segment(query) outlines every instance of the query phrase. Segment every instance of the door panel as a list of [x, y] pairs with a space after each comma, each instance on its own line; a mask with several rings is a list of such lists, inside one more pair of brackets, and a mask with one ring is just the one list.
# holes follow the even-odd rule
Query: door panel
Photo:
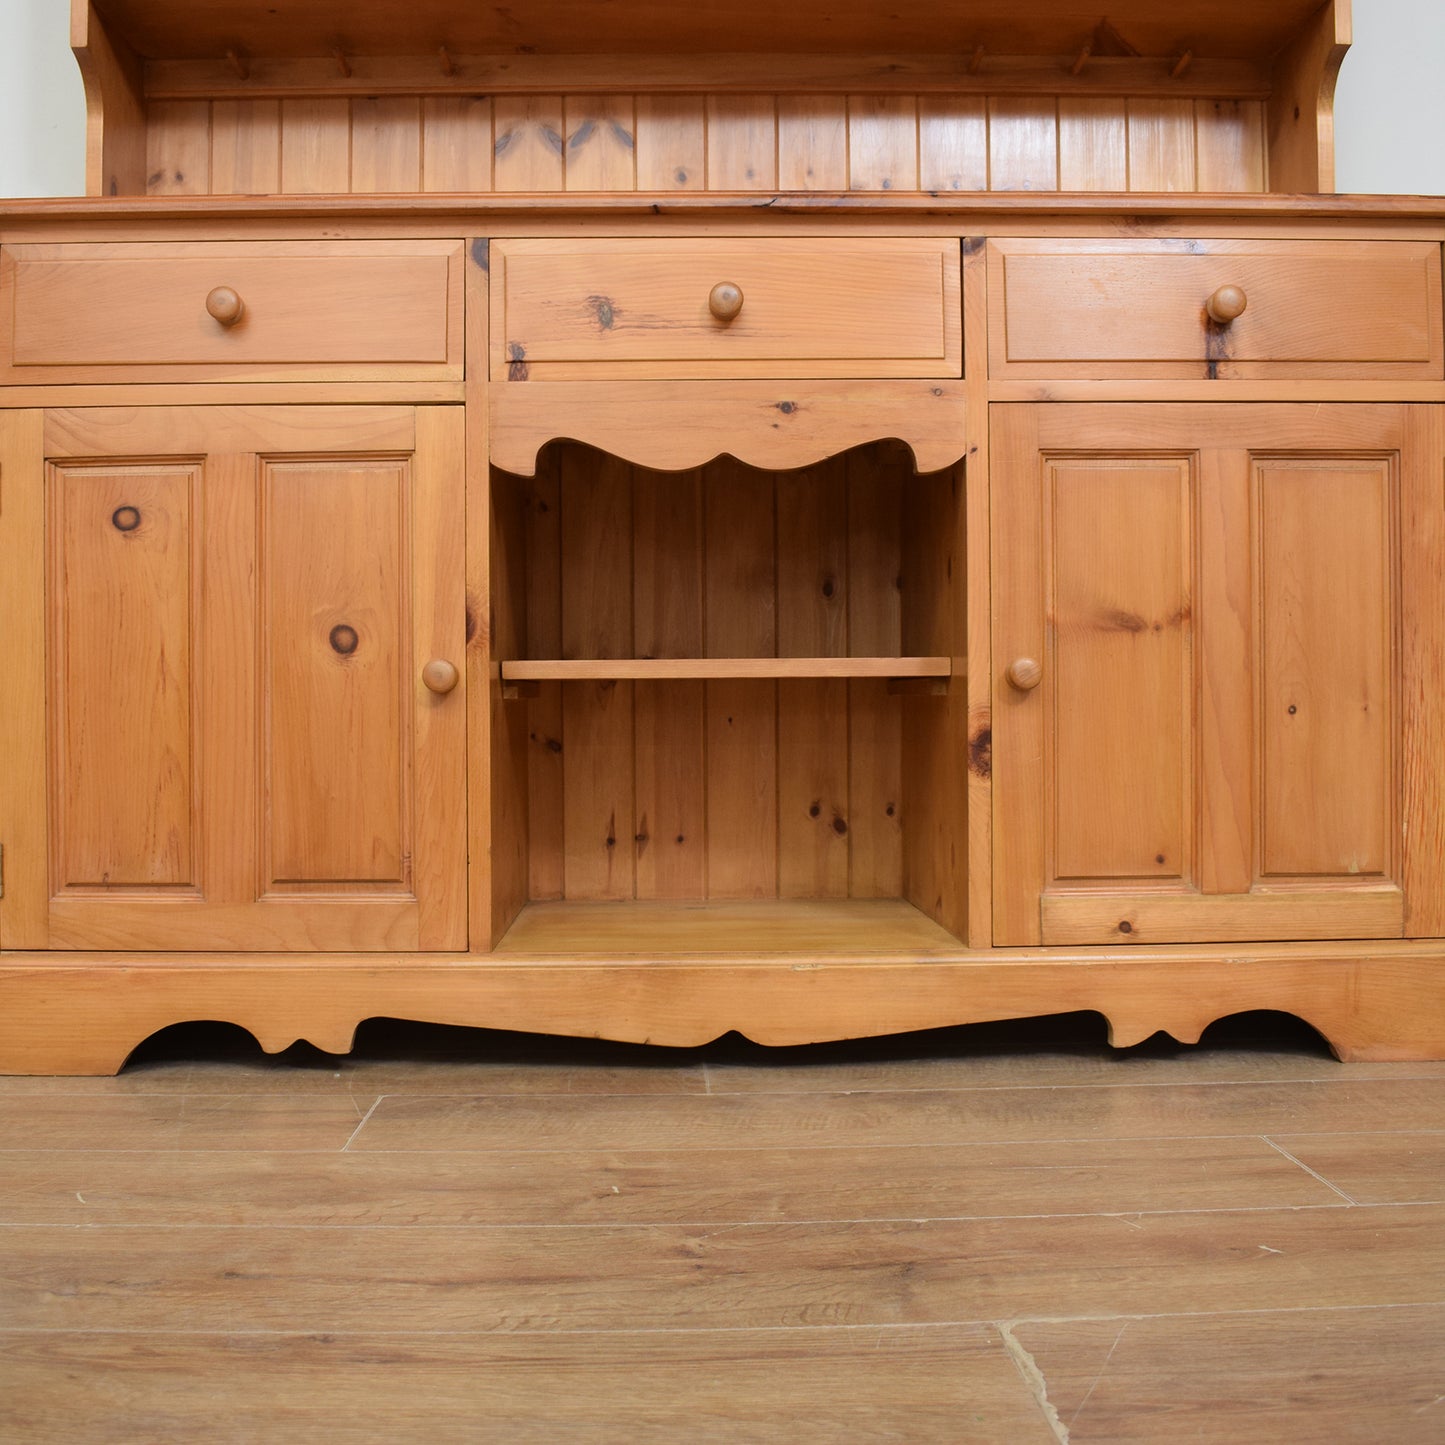
[[[1057, 944], [1398, 936], [1404, 928], [1402, 848], [1419, 824], [1402, 813], [1396, 772], [1404, 743], [1401, 567], [1424, 571], [1400, 525], [1402, 497], [1421, 510], [1431, 472], [1405, 443], [1416, 418], [1404, 406], [994, 406], [992, 416], [995, 613], [995, 942]], [[1031, 690], [1010, 684], [1008, 664], [1018, 657], [1042, 658], [1042, 677]]]
[[199, 887], [195, 719], [194, 624], [199, 597], [194, 499], [200, 472], [195, 464], [119, 466], [78, 462], [56, 465], [51, 472], [51, 689], [52, 869], [56, 888], [65, 892]]
[[464, 685], [438, 697], [422, 686], [420, 668], [432, 656], [462, 662], [465, 644], [460, 409], [253, 407], [53, 412], [47, 420], [50, 560], [45, 589], [50, 626], [49, 875], [25, 884], [44, 893], [16, 912], [45, 922], [8, 946], [177, 949], [409, 949], [465, 947]]
[[1260, 871], [1263, 876], [1387, 875], [1391, 869], [1395, 815], [1393, 791], [1393, 698], [1394, 568], [1393, 468], [1388, 458], [1326, 466], [1283, 457], [1256, 463], [1258, 587], [1260, 626]]
[[263, 880], [267, 891], [321, 889], [360, 884], [372, 891], [410, 888], [409, 703], [409, 606], [403, 567], [407, 485], [405, 467], [392, 460], [330, 465], [266, 461], [262, 469], [263, 704]]
[[1047, 545], [1052, 557], [1049, 610], [1055, 621], [1052, 718], [1054, 877], [1077, 879], [1179, 878], [1187, 874], [1192, 848], [1187, 824], [1193, 771], [1191, 591], [1193, 475], [1186, 459], [1052, 458], [1046, 468]]

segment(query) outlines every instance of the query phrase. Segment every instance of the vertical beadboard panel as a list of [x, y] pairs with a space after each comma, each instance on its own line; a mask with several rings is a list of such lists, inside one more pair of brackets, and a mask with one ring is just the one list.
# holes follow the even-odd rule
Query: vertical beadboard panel
[[1020, 97], [992, 97], [989, 102], [990, 189], [997, 191], [1052, 191], [1058, 189], [1058, 123], [1056, 102], [1050, 98]]
[[777, 188], [777, 145], [776, 98], [770, 95], [714, 95], [707, 98], [707, 131], [708, 189], [715, 191], [770, 191]]
[[1201, 99], [1195, 102], [1196, 119], [1197, 187], [1201, 192], [1262, 192], [1266, 189], [1265, 162], [1265, 108], [1262, 101], [1213, 101]]
[[814, 96], [781, 96], [778, 100], [778, 146], [779, 188], [785, 190], [841, 192], [849, 187], [847, 104], [842, 96]]
[[854, 95], [848, 99], [849, 133], [849, 189], [870, 191], [913, 190], [918, 189], [918, 114], [916, 97], [909, 95]]
[[1131, 98], [1128, 103], [1129, 189], [1133, 191], [1194, 191], [1196, 184], [1195, 143], [1195, 113], [1193, 101], [1146, 98]]
[[281, 190], [288, 194], [344, 194], [350, 186], [350, 104], [348, 100], [305, 97], [284, 99], [281, 104]]
[[[768, 898], [777, 894], [777, 686], [768, 680], [711, 680], [706, 683], [708, 895], [715, 898]], [[775, 486], [773, 476], [723, 458], [710, 464], [704, 472], [705, 634], [708, 656], [772, 656], [776, 648], [775, 565]]]
[[419, 98], [407, 96], [356, 97], [352, 104], [351, 190], [362, 194], [412, 192], [421, 190], [421, 106]]
[[[778, 890], [780, 897], [847, 897], [849, 866], [848, 747], [848, 684], [843, 679], [786, 679], [778, 684]], [[836, 656], [847, 654], [848, 583], [847, 570], [847, 476], [843, 457], [777, 477], [777, 522], [778, 652], [790, 656]]]
[[[564, 892], [569, 899], [631, 899], [635, 893], [633, 685], [629, 682], [607, 680], [563, 683], [564, 791]], [[615, 457], [571, 446], [562, 452], [561, 582], [563, 658], [624, 658], [632, 652], [632, 467]]]
[[1063, 191], [1122, 191], [1128, 188], [1128, 168], [1126, 102], [1118, 97], [1062, 97], [1059, 103], [1058, 120], [1059, 142], [1059, 186]]
[[[635, 683], [636, 891], [638, 898], [703, 898], [706, 893], [706, 758], [705, 685], [702, 681], [640, 682]], [[702, 511], [702, 472], [662, 473], [639, 468], [634, 470], [633, 553], [634, 655], [641, 657], [696, 657], [704, 651]]]
[[146, 193], [152, 195], [205, 195], [211, 190], [210, 160], [211, 124], [210, 101], [152, 101], [147, 112], [146, 155]]
[[422, 119], [422, 185], [425, 192], [486, 193], [492, 189], [493, 132], [491, 100], [486, 97], [431, 96], [424, 99]]
[[636, 163], [637, 185], [640, 190], [703, 190], [706, 186], [706, 127], [704, 98], [699, 95], [641, 95], [636, 98]]
[[982, 97], [927, 97], [920, 97], [918, 115], [919, 141], [919, 185], [926, 191], [986, 191], [989, 187], [988, 164], [988, 132], [986, 103]]
[[636, 189], [636, 123], [633, 97], [629, 95], [594, 95], [566, 96], [564, 101], [565, 183], [568, 191], [630, 191]]
[[211, 188], [213, 194], [242, 195], [261, 195], [278, 193], [281, 185], [280, 152], [281, 122], [279, 101], [263, 100], [217, 100], [212, 104], [211, 137]]
[[561, 191], [563, 187], [563, 129], [562, 100], [560, 96], [498, 96], [494, 103], [494, 187], [497, 192]]
[[[536, 697], [527, 701], [528, 885], [528, 897], [534, 900], [560, 900], [564, 895], [564, 777], [567, 759], [562, 710], [562, 683], [543, 683]], [[552, 444], [541, 451], [535, 477], [526, 484], [525, 531], [526, 577], [526, 655], [535, 658], [562, 657], [561, 569], [561, 444]]]
[[616, 94], [612, 95], [368, 97], [154, 102], [149, 108], [147, 189], [149, 194], [357, 193], [677, 190], [930, 191], [1032, 190], [1261, 192], [1267, 187], [1265, 106], [1256, 101], [1065, 96], [1045, 97]]
[[[845, 458], [848, 484], [848, 639], [851, 656], [898, 656], [902, 649], [901, 598], [900, 588], [902, 505], [906, 490], [916, 484], [910, 459], [900, 446], [875, 445], [850, 452]], [[849, 896], [861, 898], [898, 897], [903, 894], [902, 787], [902, 705], [883, 679], [853, 679], [849, 684]]]

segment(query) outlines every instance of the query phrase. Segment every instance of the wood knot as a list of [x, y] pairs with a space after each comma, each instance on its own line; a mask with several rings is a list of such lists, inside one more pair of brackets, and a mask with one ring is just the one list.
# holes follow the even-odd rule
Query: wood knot
[[111, 522], [115, 529], [123, 533], [133, 532], [138, 528], [141, 522], [141, 514], [137, 508], [131, 505], [123, 505], [114, 510], [111, 516]]
[[991, 776], [991, 727], [983, 727], [970, 737], [968, 745], [968, 770], [977, 777], [986, 779]]
[[349, 656], [354, 653], [359, 645], [359, 637], [357, 631], [348, 624], [339, 624], [332, 628], [329, 634], [329, 643], [333, 650], [341, 656]]

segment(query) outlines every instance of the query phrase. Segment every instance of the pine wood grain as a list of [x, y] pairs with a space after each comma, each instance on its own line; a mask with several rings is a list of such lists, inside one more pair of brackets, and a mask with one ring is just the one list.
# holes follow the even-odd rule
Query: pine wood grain
[[491, 101], [485, 97], [427, 96], [422, 103], [422, 188], [429, 192], [477, 192], [492, 190], [493, 134]]
[[989, 160], [986, 100], [978, 97], [920, 96], [918, 104], [919, 150], [919, 186], [926, 191], [985, 191], [989, 189]]
[[705, 99], [701, 96], [644, 94], [636, 96], [636, 175], [638, 189], [646, 191], [695, 191], [707, 189]]
[[[706, 892], [706, 690], [700, 678], [637, 682], [634, 690], [636, 798], [637, 898], [702, 898]], [[695, 657], [704, 650], [704, 613], [702, 473], [664, 474], [637, 469], [633, 476], [633, 648], [637, 660]]]
[[351, 102], [351, 161], [350, 190], [367, 193], [414, 192], [422, 190], [422, 117], [420, 99], [413, 97], [358, 97]]
[[989, 101], [989, 189], [996, 190], [1053, 191], [1059, 188], [1057, 102], [1029, 98], [991, 97]]
[[211, 107], [210, 164], [210, 184], [214, 194], [263, 195], [276, 193], [281, 189], [280, 178], [281, 114], [279, 100], [216, 100]]
[[849, 189], [850, 123], [848, 101], [842, 97], [806, 97], [782, 95], [778, 97], [778, 184], [781, 189], [808, 191], [843, 191]]
[[1435, 1201], [1445, 1197], [1445, 1133], [1392, 1130], [1377, 1132], [1304, 1135], [1281, 1133], [1271, 1136], [1274, 1143], [1331, 1184], [1353, 1202], [1361, 1205]]
[[1276, 1311], [1216, 1315], [1205, 1318], [1119, 1319], [1020, 1325], [1015, 1336], [1048, 1381], [1048, 1396], [1074, 1441], [1139, 1441], [1159, 1439], [1160, 1426], [1202, 1441], [1284, 1438], [1363, 1442], [1429, 1438], [1439, 1407], [1439, 1380], [1445, 1365], [1445, 1309], [1433, 1304], [1395, 1309]]
[[[706, 684], [708, 834], [707, 897], [740, 899], [776, 897], [778, 884], [777, 686], [773, 681], [751, 679], [742, 681], [712, 680]], [[710, 657], [767, 657], [777, 651], [776, 551], [777, 547], [776, 489], [773, 477], [724, 461], [709, 468], [704, 481], [704, 606], [706, 651]]]
[[497, 96], [493, 103], [494, 150], [493, 185], [498, 192], [563, 190], [564, 123], [561, 96], [538, 95], [525, 97]]
[[[1276, 1309], [1432, 1304], [1443, 1265], [1440, 1205], [1377, 1208], [1146, 1215], [1126, 1221], [1096, 1215], [1027, 1220], [748, 1224], [719, 1231], [705, 1225], [557, 1229], [424, 1226], [390, 1232], [384, 1257], [375, 1251], [375, 1233], [354, 1228], [234, 1230], [210, 1227], [160, 1232], [141, 1241], [133, 1231], [41, 1227], [12, 1231], [0, 1300], [10, 1330], [208, 1331], [219, 1323], [238, 1331], [351, 1332], [383, 1317], [392, 1332], [689, 1329], [703, 1316], [716, 1328], [806, 1328], [820, 1321], [865, 1325], [962, 1323], [1031, 1315], [1249, 1311], [1264, 1293]], [[1323, 1274], [1317, 1263], [1327, 1253], [1335, 1267]]]
[[637, 1332], [597, 1338], [540, 1335], [521, 1340], [472, 1333], [461, 1338], [373, 1333], [300, 1337], [134, 1335], [105, 1339], [83, 1334], [10, 1334], [0, 1344], [0, 1368], [10, 1385], [0, 1421], [28, 1439], [107, 1437], [127, 1441], [245, 1440], [282, 1428], [319, 1441], [341, 1440], [337, 1428], [365, 1398], [366, 1429], [394, 1437], [421, 1432], [438, 1441], [463, 1440], [483, 1418], [489, 1431], [516, 1442], [627, 1440], [663, 1444], [683, 1433], [698, 1443], [779, 1439], [828, 1445], [842, 1434], [887, 1439], [922, 1432], [980, 1444], [1005, 1437], [1022, 1445], [1047, 1445], [1055, 1438], [994, 1329], [963, 1325], [929, 1330], [885, 1328], [831, 1331], [688, 1331], [682, 1338]]
[[919, 182], [918, 105], [915, 97], [869, 96], [850, 96], [848, 100], [848, 189], [870, 190], [917, 189]]
[[535, 1148], [736, 1148], [801, 1147], [804, 1142], [844, 1147], [1076, 1140], [1258, 1136], [1286, 1120], [1294, 1138], [1315, 1132], [1335, 1133], [1388, 1120], [1390, 1129], [1432, 1129], [1443, 1089], [1439, 1079], [1367, 1079], [1356, 1083], [1296, 1082], [1181, 1085], [1168, 1091], [1119, 1085], [1104, 1092], [1086, 1086], [1000, 1087], [958, 1091], [929, 1089], [887, 1092], [791, 1093], [778, 1075], [771, 1076], [776, 1092], [748, 1091], [679, 1099], [662, 1117], [648, 1097], [596, 1096], [572, 1100], [564, 1110], [539, 1097], [383, 1099], [351, 1146], [355, 1150], [447, 1151], [496, 1149], [523, 1137]]
[[[562, 686], [564, 894], [571, 899], [630, 899], [635, 893], [636, 833], [632, 685], [628, 682], [600, 680], [567, 683]], [[630, 557], [633, 520], [631, 467], [617, 460], [567, 448], [561, 462], [561, 642], [564, 656], [583, 658], [627, 657], [632, 649], [632, 583]]]
[[0, 1099], [0, 1151], [43, 1150], [64, 1159], [95, 1151], [154, 1152], [174, 1158], [183, 1151], [196, 1160], [223, 1150], [245, 1155], [251, 1151], [337, 1154], [359, 1126], [368, 1104], [336, 1094], [249, 1096], [170, 1094], [54, 1097], [43, 1094], [13, 1095]]
[[212, 109], [207, 101], [154, 102], [148, 107], [146, 131], [146, 193], [153, 195], [203, 195], [212, 191], [211, 158]]
[[[558, 899], [564, 895], [564, 798], [565, 766], [562, 687], [560, 683], [541, 686], [537, 697], [526, 701], [527, 722], [528, 880], [526, 898]], [[562, 448], [553, 447], [540, 458], [536, 476], [526, 484], [524, 502], [526, 613], [526, 643], [531, 656], [560, 656], [562, 652], [561, 501]]]
[[1197, 188], [1196, 165], [1195, 105], [1192, 100], [1131, 99], [1128, 104], [1127, 119], [1128, 189], [1139, 191], [1191, 191]]
[[[45, 656], [50, 617], [45, 584], [47, 560], [43, 543], [47, 503], [40, 485], [17, 486], [16, 478], [44, 476], [44, 412], [37, 410], [0, 411], [0, 488], [4, 488], [0, 516], [0, 597], [7, 621], [0, 633], [0, 669], [6, 677], [5, 707], [12, 738], [35, 740], [43, 755], [49, 680], [37, 660]], [[48, 902], [51, 889], [48, 837], [49, 789], [44, 767], [0, 767], [0, 829], [7, 841], [5, 894], [0, 899], [0, 946], [42, 948], [48, 943]]]
[[58, 465], [51, 477], [50, 655], [54, 665], [49, 701], [52, 793], [50, 810], [53, 888], [200, 889], [199, 678], [192, 661], [199, 624], [199, 470], [194, 464], [161, 462], [148, 466]]
[[[1435, 253], [1403, 243], [1335, 242], [1296, 252], [1289, 241], [1200, 241], [1183, 254], [1157, 242], [990, 242], [991, 282], [1003, 290], [1002, 305], [990, 308], [990, 375], [999, 380], [1025, 376], [1175, 378], [1314, 378], [1435, 377], [1441, 373], [1441, 347], [1435, 312], [1439, 278]], [[1215, 289], [1236, 284], [1245, 290], [1249, 308], [1227, 327], [1210, 329], [1203, 307]], [[1329, 298], [1365, 286], [1373, 296], [1342, 312]], [[1144, 294], [1152, 299], [1144, 312], [1135, 303]]]
[[1128, 172], [1132, 151], [1125, 106], [1113, 97], [1066, 97], [1059, 100], [1059, 186], [1064, 191], [1121, 191], [1128, 188]]
[[[962, 430], [965, 409], [963, 387], [955, 382], [714, 382], [704, 405], [693, 382], [660, 380], [610, 383], [605, 392], [588, 382], [553, 382], [544, 387], [512, 386], [490, 388], [490, 424], [493, 460], [510, 471], [529, 476], [535, 470], [540, 449], [555, 436], [560, 407], [571, 436], [642, 466], [686, 471], [728, 454], [754, 467], [781, 469], [813, 464], [848, 448], [884, 438], [901, 437], [911, 446], [918, 469], [928, 471], [952, 464], [968, 445]], [[678, 425], [659, 425], [660, 418], [677, 418]]]
[[708, 189], [728, 191], [764, 191], [774, 189], [778, 182], [778, 157], [777, 98], [770, 95], [709, 95], [707, 99], [707, 179]]
[[565, 183], [568, 191], [632, 190], [637, 188], [637, 124], [634, 99], [631, 95], [595, 95], [582, 97], [567, 96], [564, 101]]
[[[579, 1148], [429, 1154], [420, 1170], [414, 1154], [302, 1151], [306, 1137], [325, 1140], [318, 1110], [307, 1120], [292, 1100], [286, 1110], [242, 1106], [236, 1099], [189, 1099], [199, 1118], [179, 1124], [181, 1100], [152, 1096], [148, 1111], [105, 1108], [83, 1122], [81, 1098], [37, 1110], [37, 1127], [55, 1130], [47, 1149], [27, 1150], [10, 1133], [4, 1161], [11, 1186], [0, 1189], [0, 1224], [136, 1228], [543, 1225], [574, 1226], [953, 1218], [1253, 1208], [1349, 1207], [1340, 1195], [1264, 1141], [1256, 1138], [939, 1145], [846, 1146], [612, 1150]], [[87, 1150], [108, 1124], [117, 1129], [112, 1148]], [[1429, 1196], [1418, 1188], [1397, 1202], [1415, 1202]], [[664, 1114], [669, 1101], [653, 1092], [654, 1110]], [[1309, 1136], [1293, 1151], [1314, 1158]], [[1439, 1168], [1439, 1145], [1421, 1160]], [[569, 1101], [553, 1096], [552, 1107], [565, 1112]]]
[[[1079, 14], [1075, 0], [1034, 0], [1026, 9], [1006, 0], [942, 0], [927, 12], [883, 13], [869, 7], [841, 9], [827, 0], [801, 0], [784, 12], [769, 0], [737, 0], [730, 10], [730, 29], [720, 37], [715, 16], [698, 10], [619, 10], [616, 15], [598, 16], [590, 0], [535, 0], [522, 17], [500, 16], [487, 10], [456, 13], [446, 0], [419, 0], [404, 11], [379, 3], [309, 0], [280, 24], [252, 16], [239, 34], [243, 44], [258, 34], [270, 40], [270, 55], [328, 57], [334, 36], [352, 25], [356, 67], [373, 55], [425, 56], [432, 75], [444, 79], [431, 41], [446, 31], [458, 57], [563, 48], [588, 56], [700, 54], [718, 51], [720, 38], [729, 39], [740, 52], [795, 56], [820, 50], [857, 67], [861, 56], [930, 52], [946, 37], [955, 55], [965, 53], [960, 41], [976, 28], [995, 36], [995, 55], [1055, 57], [1077, 54]], [[236, 21], [230, 15], [196, 11], [183, 0], [112, 0], [107, 14], [148, 56], [223, 56]], [[1281, 0], [1266, 11], [1217, 1], [1199, 9], [1199, 54], [1272, 56], [1311, 19], [1315, 8], [1308, 0]], [[1138, 54], [1157, 60], [1174, 55], [1179, 31], [1178, 14], [1154, 0], [1117, 0], [1110, 17]]]
[[[338, 243], [311, 239], [294, 242], [86, 243], [8, 247], [0, 267], [0, 290], [12, 304], [5, 323], [8, 344], [0, 381], [85, 382], [310, 379], [458, 379], [461, 374], [461, 251], [455, 242], [377, 240]], [[206, 310], [209, 292], [222, 285], [235, 291], [244, 306], [239, 322], [223, 327]]]
[[351, 115], [348, 101], [319, 98], [289, 98], [281, 101], [281, 189], [287, 193], [304, 194], [335, 194], [350, 191]]

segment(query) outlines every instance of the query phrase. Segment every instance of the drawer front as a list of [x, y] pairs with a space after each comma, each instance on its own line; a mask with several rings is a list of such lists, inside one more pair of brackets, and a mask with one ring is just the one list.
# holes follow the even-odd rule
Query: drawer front
[[[898, 239], [833, 241], [773, 240], [551, 242], [538, 240], [497, 242], [492, 248], [493, 341], [492, 374], [497, 380], [580, 379], [623, 376], [676, 378], [957, 377], [962, 371], [958, 241]], [[710, 304], [718, 286], [731, 286], [741, 293], [741, 308], [729, 319], [714, 314]]]
[[[33, 383], [187, 379], [437, 379], [461, 376], [461, 245], [455, 242], [388, 242], [101, 244], [15, 244], [0, 254], [0, 352], [5, 380]], [[240, 300], [238, 318], [228, 308], [227, 290]], [[222, 318], [208, 310], [208, 297]]]
[[[1272, 377], [1439, 379], [1442, 375], [1441, 253], [1433, 243], [1227, 240], [1062, 242], [1039, 240], [1007, 240], [989, 243], [991, 375], [997, 378], [1177, 378], [1222, 380]], [[1247, 303], [1242, 314], [1223, 324], [1209, 317], [1208, 303], [1222, 288], [1238, 288]]]

